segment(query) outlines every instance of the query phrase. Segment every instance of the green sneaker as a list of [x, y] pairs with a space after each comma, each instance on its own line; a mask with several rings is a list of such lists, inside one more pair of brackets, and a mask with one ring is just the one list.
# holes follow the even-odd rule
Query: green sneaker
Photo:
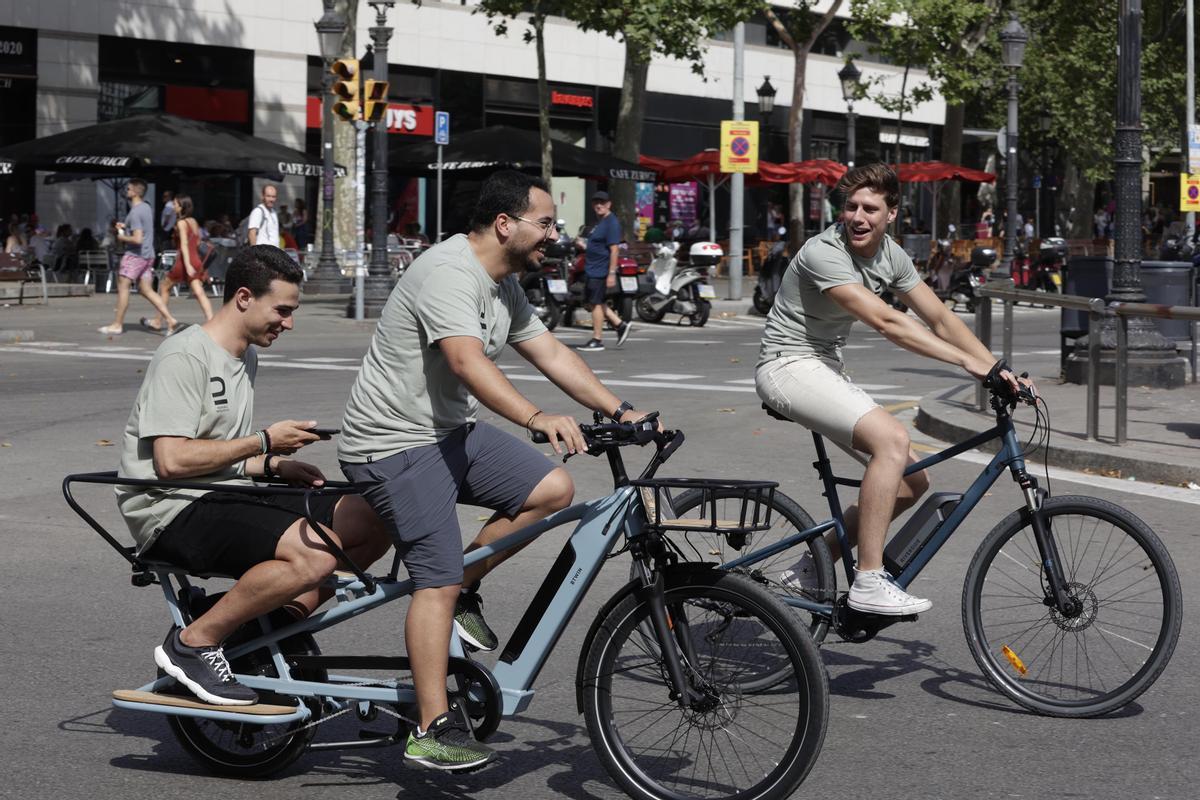
[[497, 637], [487, 624], [482, 615], [482, 599], [476, 591], [461, 593], [456, 604], [455, 613], [453, 618], [456, 632], [467, 644], [476, 649], [487, 652], [495, 650], [498, 645]]
[[474, 739], [471, 733], [452, 712], [446, 712], [436, 718], [424, 735], [418, 736], [415, 731], [409, 733], [405, 750], [405, 759], [433, 769], [448, 771], [466, 771], [480, 768], [495, 759], [495, 751]]

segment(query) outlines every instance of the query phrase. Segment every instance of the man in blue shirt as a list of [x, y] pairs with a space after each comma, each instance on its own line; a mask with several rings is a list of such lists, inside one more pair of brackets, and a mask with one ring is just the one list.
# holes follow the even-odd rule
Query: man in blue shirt
[[576, 349], [584, 352], [605, 350], [602, 335], [605, 318], [613, 325], [617, 333], [617, 346], [624, 345], [631, 328], [631, 322], [622, 320], [606, 303], [607, 289], [616, 286], [620, 245], [622, 238], [621, 224], [613, 213], [609, 195], [603, 191], [596, 191], [590, 199], [598, 221], [585, 239], [576, 240], [585, 250], [585, 279], [584, 302], [590, 305], [593, 323], [593, 338]]

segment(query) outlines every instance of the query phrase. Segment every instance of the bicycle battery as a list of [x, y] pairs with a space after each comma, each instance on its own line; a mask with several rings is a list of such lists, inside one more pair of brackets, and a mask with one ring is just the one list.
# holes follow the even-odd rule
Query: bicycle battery
[[929, 496], [905, 524], [886, 545], [883, 558], [885, 568], [893, 575], [899, 575], [908, 565], [962, 499], [963, 494], [952, 492], [936, 492]]

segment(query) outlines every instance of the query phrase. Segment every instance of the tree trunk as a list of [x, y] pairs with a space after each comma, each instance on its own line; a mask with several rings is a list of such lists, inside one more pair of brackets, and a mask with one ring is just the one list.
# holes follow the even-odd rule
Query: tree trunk
[[546, 74], [546, 67], [544, 33], [545, 16], [541, 11], [541, 2], [535, 5], [535, 13], [531, 20], [535, 33], [538, 76], [539, 124], [541, 147], [542, 178], [549, 188], [552, 181], [552, 145], [549, 114], [550, 104], [550, 94]]
[[[806, 46], [798, 46], [793, 49], [794, 58], [793, 73], [793, 95], [788, 118], [788, 147], [789, 161], [803, 161], [803, 116], [804, 94], [807, 60], [810, 48]], [[804, 241], [804, 227], [805, 213], [803, 184], [789, 184], [789, 199], [787, 223], [791, 253], [797, 252]]]
[[[961, 104], [947, 104], [942, 138], [941, 159], [947, 163], [960, 164], [962, 159], [963, 129], [965, 118], [965, 107]], [[938, 224], [943, 229], [948, 230], [947, 226], [952, 224], [957, 228], [961, 227], [961, 186], [958, 181], [946, 181], [940, 191], [937, 214]], [[938, 231], [933, 231], [934, 238], [938, 238]]]
[[[651, 53], [634, 50], [627, 41], [621, 94], [618, 112], [614, 156], [636, 164], [640, 154], [640, 141], [644, 116], [646, 84]], [[608, 190], [613, 202], [613, 210], [621, 224], [627, 241], [636, 238], [636, 196], [635, 182], [627, 180], [615, 180], [610, 182]]]
[[1071, 160], [1068, 156], [1064, 156], [1062, 189], [1058, 201], [1058, 222], [1067, 238], [1076, 239], [1092, 239], [1094, 235], [1093, 226], [1093, 209], [1095, 198], [1095, 184], [1087, 179], [1081, 170]]
[[[334, 238], [336, 251], [354, 250], [356, 242], [356, 221], [359, 211], [357, 205], [355, 188], [359, 180], [366, 180], [367, 176], [357, 176], [356, 171], [356, 133], [353, 125], [339, 119], [334, 121], [334, 162], [346, 168], [346, 176], [335, 179], [334, 218]], [[358, 0], [338, 0], [335, 9], [347, 24], [339, 52], [338, 58], [357, 58], [356, 48], [355, 23], [357, 18]], [[315, 230], [319, 230], [324, 210], [319, 208]], [[332, 97], [323, 97], [322, 103], [332, 102]]]

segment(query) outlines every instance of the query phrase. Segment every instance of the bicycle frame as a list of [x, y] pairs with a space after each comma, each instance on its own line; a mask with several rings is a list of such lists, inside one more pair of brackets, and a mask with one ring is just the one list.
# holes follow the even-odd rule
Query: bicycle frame
[[[1053, 541], [1048, 535], [1039, 511], [1040, 507], [1036, 480], [1026, 472], [1023, 452], [1007, 409], [994, 405], [996, 412], [996, 426], [920, 460], [907, 467], [904, 474], [909, 475], [939, 464], [994, 439], [1000, 439], [1001, 447], [965, 492], [962, 499], [933, 535], [917, 552], [902, 572], [893, 579], [902, 588], [910, 585], [1002, 474], [1007, 467], [1023, 490], [1029, 511], [1032, 515], [1035, 535], [1054, 597], [1060, 608], [1069, 602], [1065, 592], [1065, 583]], [[833, 529], [839, 542], [848, 586], [853, 580], [853, 562], [837, 486], [861, 487], [861, 480], [845, 478], [834, 475], [821, 434], [812, 432], [818, 458], [813, 464], [820, 475], [831, 516], [829, 520], [784, 538], [773, 544], [720, 565], [720, 569], [731, 570], [754, 564]], [[827, 617], [833, 617], [834, 602], [819, 602], [789, 595], [779, 595], [786, 604]]]

